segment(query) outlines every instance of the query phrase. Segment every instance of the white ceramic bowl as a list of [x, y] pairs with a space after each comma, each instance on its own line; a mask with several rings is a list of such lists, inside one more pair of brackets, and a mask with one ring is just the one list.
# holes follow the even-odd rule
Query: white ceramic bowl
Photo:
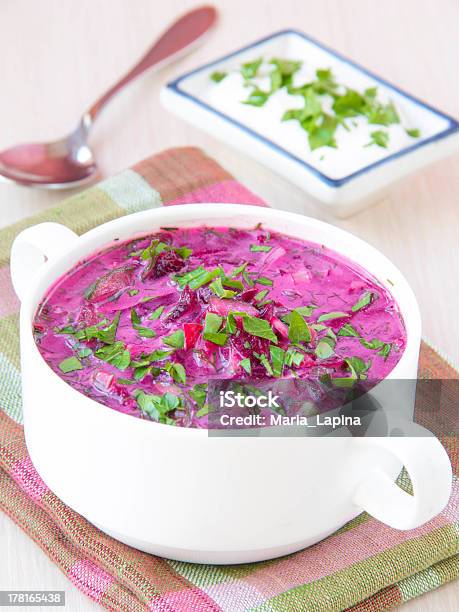
[[[84, 257], [117, 238], [122, 240], [157, 230], [161, 226], [227, 225], [252, 228], [258, 222], [283, 233], [326, 245], [364, 265], [377, 278], [388, 287], [400, 306], [407, 328], [407, 348], [389, 377], [404, 379], [416, 378], [421, 332], [419, 309], [412, 291], [396, 267], [371, 246], [346, 232], [308, 217], [271, 209], [227, 204], [197, 204], [157, 209], [126, 216], [98, 227], [79, 237], [66, 227], [49, 222], [24, 230], [13, 243], [11, 267], [14, 286], [21, 301], [21, 349], [26, 443], [32, 460], [46, 484], [68, 505], [110, 535], [141, 550], [180, 560], [214, 563], [236, 563], [262, 560], [286, 554], [318, 542], [364, 510], [397, 529], [409, 529], [425, 522], [442, 510], [449, 498], [452, 471], [445, 450], [435, 438], [252, 438], [213, 438], [204, 430], [173, 427], [134, 418], [109, 408], [77, 392], [49, 368], [38, 351], [32, 332], [32, 321], [38, 304], [51, 284]], [[402, 492], [393, 482], [402, 464], [406, 465], [414, 485], [415, 497]]]
[[[294, 183], [321, 203], [321, 207], [337, 217], [347, 217], [379, 199], [394, 182], [414, 171], [459, 149], [459, 123], [453, 118], [425, 103], [340, 54], [299, 31], [290, 29], [277, 32], [180, 76], [161, 90], [161, 97], [164, 107], [212, 136], [252, 157], [275, 172]], [[392, 100], [399, 111], [404, 126], [421, 129], [421, 138], [409, 138], [400, 126], [359, 125], [357, 129], [337, 131], [337, 149], [326, 147], [311, 152], [304, 134], [304, 144], [298, 139], [296, 122], [280, 122], [284, 109], [278, 106], [280, 101], [269, 100], [263, 110], [270, 108], [273, 114], [267, 121], [260, 109], [237, 103], [239, 92], [234, 90], [226, 79], [216, 86], [209, 78], [213, 71], [231, 72], [239, 70], [241, 63], [255, 60], [260, 57], [268, 60], [274, 57], [303, 61], [306, 72], [301, 82], [310, 81], [316, 68], [331, 68], [339, 82], [360, 91], [377, 86], [380, 97], [386, 102]], [[390, 141], [387, 149], [375, 146], [366, 148], [370, 131], [381, 129], [390, 133]], [[222, 95], [218, 98], [209, 94], [210, 87], [221, 88]], [[293, 102], [286, 107], [294, 107], [298, 104]], [[245, 92], [240, 99], [245, 99]]]

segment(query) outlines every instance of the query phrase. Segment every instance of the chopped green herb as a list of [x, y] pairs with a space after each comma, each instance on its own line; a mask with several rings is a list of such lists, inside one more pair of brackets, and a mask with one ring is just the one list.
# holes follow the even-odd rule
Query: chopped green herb
[[264, 92], [258, 88], [254, 88], [249, 95], [247, 99], [243, 101], [244, 104], [259, 107], [263, 106], [269, 98], [269, 93]]
[[360, 337], [360, 335], [354, 327], [349, 323], [345, 323], [340, 329], [337, 334], [338, 336], [347, 337]]
[[75, 327], [71, 325], [66, 326], [61, 328], [54, 328], [54, 330], [56, 333], [63, 334], [73, 334], [77, 331]]
[[273, 375], [276, 377], [281, 377], [282, 375], [285, 358], [285, 351], [279, 347], [270, 345], [270, 352], [272, 367]]
[[199, 409], [196, 413], [196, 417], [199, 418], [206, 416], [208, 413], [209, 415], [210, 408], [207, 404], [206, 405]]
[[246, 269], [248, 265], [248, 262], [245, 262], [241, 265], [233, 269], [230, 275], [233, 279], [234, 278], [242, 274]]
[[335, 312], [325, 313], [319, 316], [317, 320], [320, 323], [326, 321], [332, 320], [349, 316], [348, 314], [344, 312], [338, 311], [339, 312]]
[[289, 368], [293, 365], [300, 366], [304, 358], [304, 354], [299, 351], [293, 347], [289, 347], [285, 355], [285, 363]]
[[200, 276], [206, 272], [205, 268], [199, 265], [199, 267], [182, 275], [174, 275], [173, 278], [178, 284], [181, 289], [185, 287], [188, 282]]
[[136, 381], [134, 380], [123, 378], [117, 378], [117, 383], [123, 385], [130, 385], [135, 384]]
[[107, 345], [100, 348], [95, 352], [95, 357], [112, 365], [120, 370], [124, 370], [129, 367], [131, 359], [129, 350], [127, 350], [123, 342], [118, 341], [111, 345]]
[[405, 130], [407, 134], [408, 135], [413, 138], [419, 138], [421, 135], [421, 133], [419, 129], [416, 128], [408, 129], [409, 128], [405, 129]]
[[373, 300], [376, 297], [374, 293], [370, 292], [365, 292], [357, 302], [353, 305], [351, 310], [355, 313], [370, 304]]
[[293, 310], [290, 315], [290, 319], [288, 335], [289, 340], [294, 344], [297, 344], [301, 342], [310, 342], [311, 338], [311, 332], [309, 326], [304, 319], [304, 318], [297, 310]]
[[365, 104], [365, 98], [356, 91], [348, 88], [343, 95], [337, 95], [333, 104], [333, 109], [338, 116], [345, 117], [353, 117], [361, 113], [362, 109]]
[[210, 76], [211, 80], [217, 83], [221, 82], [227, 75], [227, 72], [219, 71], [214, 71]]
[[225, 287], [229, 287], [238, 291], [242, 291], [244, 288], [243, 282], [226, 277], [222, 277], [221, 280], [223, 286]]
[[237, 327], [234, 315], [232, 312], [229, 312], [227, 316], [226, 323], [224, 330], [224, 332], [229, 334], [233, 334], [237, 331]]
[[165, 367], [166, 370], [171, 376], [176, 383], [186, 384], [186, 373], [185, 369], [183, 365], [179, 363], [174, 363], [168, 362]]
[[223, 317], [214, 313], [207, 312], [205, 318], [204, 334], [209, 333], [214, 333], [218, 332], [221, 327], [223, 321]]
[[140, 390], [135, 390], [137, 391], [135, 395], [137, 403], [140, 409], [154, 420], [163, 423], [174, 424], [173, 420], [166, 418], [168, 413], [178, 408], [180, 404], [180, 399], [174, 394], [167, 392], [163, 395], [153, 395], [147, 394]]
[[331, 357], [334, 353], [334, 345], [330, 338], [325, 337], [320, 340], [317, 345], [315, 351], [316, 356], [320, 359], [327, 359]]
[[184, 334], [183, 330], [177, 330], [171, 334], [162, 338], [163, 343], [169, 346], [180, 349], [184, 348]]
[[386, 131], [378, 130], [370, 133], [371, 140], [365, 145], [366, 147], [376, 145], [383, 148], [387, 148], [389, 141], [389, 135]]
[[248, 80], [256, 77], [258, 71], [264, 59], [260, 57], [256, 60], [242, 64], [241, 69], [241, 73], [244, 79]]
[[88, 348], [83, 348], [78, 351], [78, 356], [81, 358], [90, 357], [88, 356], [92, 355], [92, 350]]
[[147, 338], [152, 338], [156, 336], [156, 333], [151, 328], [141, 325], [141, 320], [137, 314], [134, 308], [131, 311], [131, 322], [134, 329], [138, 332], [139, 336]]
[[197, 289], [209, 283], [215, 277], [222, 274], [222, 271], [219, 267], [211, 271], [205, 271], [200, 275], [192, 279], [188, 284], [191, 289]]
[[390, 353], [392, 348], [392, 344], [390, 343], [385, 343], [382, 348], [378, 351], [378, 355], [382, 356], [385, 359], [387, 359]]
[[224, 318], [214, 313], [207, 312], [205, 320], [205, 324], [203, 334], [204, 339], [209, 341], [215, 344], [223, 346], [227, 340], [227, 334], [219, 331], [221, 327]]
[[174, 275], [173, 277], [182, 290], [187, 284], [192, 289], [197, 289], [211, 282], [213, 278], [222, 274], [223, 272], [221, 268], [217, 268], [211, 271], [207, 270], [201, 266], [183, 275]]
[[83, 369], [83, 366], [78, 358], [74, 356], [65, 359], [59, 363], [60, 370], [64, 373], [69, 373], [74, 371]]
[[209, 286], [216, 295], [220, 298], [225, 299], [229, 299], [235, 296], [237, 292], [230, 290], [224, 289], [222, 282], [222, 279], [218, 276]]
[[228, 337], [229, 336], [225, 333], [221, 332], [216, 333], [212, 332], [208, 332], [203, 335], [204, 339], [213, 343], [221, 346], [225, 345]]
[[308, 131], [308, 140], [311, 151], [319, 148], [325, 146], [336, 148], [336, 142], [334, 137], [338, 124], [338, 120], [333, 116], [323, 113], [319, 125], [315, 122], [305, 122], [301, 123], [302, 127]]
[[268, 252], [272, 250], [272, 247], [267, 245], [263, 245], [253, 244], [250, 247], [250, 251], [253, 252]]
[[267, 339], [276, 344], [277, 344], [278, 340], [268, 321], [254, 316], [245, 315], [242, 320], [244, 329], [248, 334]]
[[377, 101], [372, 100], [365, 113], [370, 124], [377, 124], [386, 126], [394, 124], [400, 123], [400, 119], [393, 103], [391, 103], [384, 105]]
[[250, 277], [246, 270], [245, 269], [242, 273], [242, 276], [244, 280], [249, 287], [253, 287], [255, 283], [254, 282]]
[[157, 308], [149, 315], [148, 319], [151, 320], [155, 320], [159, 319], [165, 308], [165, 306], [163, 305]]
[[188, 259], [192, 253], [192, 249], [191, 249], [187, 247], [178, 247], [174, 248], [175, 253], [179, 255], [182, 259]]
[[[313, 314], [314, 310], [317, 307], [312, 305], [313, 306], [305, 306], [299, 307], [295, 309], [297, 313], [301, 314], [304, 317], [309, 317]], [[285, 323], [289, 323], [290, 321], [291, 316], [291, 312], [287, 314], [281, 317], [281, 318]]]
[[256, 353], [255, 355], [259, 360], [265, 368], [268, 374], [268, 375], [273, 376], [274, 374], [273, 370], [269, 361], [265, 354], [257, 355]]
[[269, 291], [267, 288], [266, 290], [262, 290], [255, 295], [254, 299], [258, 302], [263, 300], [269, 292]]
[[190, 397], [195, 401], [197, 405], [201, 408], [203, 407], [206, 401], [207, 395], [207, 383], [201, 383], [194, 385], [193, 389], [189, 391]]
[[271, 286], [273, 285], [273, 281], [270, 278], [262, 276], [255, 279], [254, 280], [255, 284], [258, 284], [266, 286]]
[[140, 292], [139, 291], [138, 289], [132, 289], [128, 291], [129, 296], [131, 296], [131, 297], [136, 295]]
[[245, 358], [240, 361], [239, 364], [250, 376], [251, 373], [251, 363], [250, 358]]
[[374, 338], [368, 341], [361, 337], [360, 342], [365, 348], [367, 348], [373, 350], [377, 350], [382, 349], [385, 343], [380, 340], [376, 338]]

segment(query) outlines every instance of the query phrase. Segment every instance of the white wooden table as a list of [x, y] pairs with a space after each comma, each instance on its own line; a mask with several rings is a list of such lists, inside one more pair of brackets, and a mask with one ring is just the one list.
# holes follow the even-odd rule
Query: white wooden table
[[[147, 76], [121, 95], [100, 118], [91, 140], [104, 175], [109, 175], [160, 149], [178, 145], [196, 145], [205, 149], [238, 178], [275, 207], [325, 218], [304, 193], [264, 168], [175, 118], [159, 105], [158, 88], [171, 77], [270, 32], [292, 26], [305, 31], [450, 114], [459, 117], [459, 81], [457, 74], [459, 59], [459, 2], [455, 0], [387, 0], [380, 2], [365, 0], [212, 0], [221, 10], [220, 26], [204, 46], [180, 63], [156, 75]], [[134, 61], [173, 18], [195, 3], [184, 0], [157, 2], [150, 0], [42, 0], [38, 2], [3, 0], [0, 12], [0, 149], [20, 141], [58, 137], [73, 126], [81, 111]], [[373, 243], [396, 263], [407, 277], [420, 301], [426, 338], [459, 364], [459, 291], [457, 283], [459, 267], [459, 155], [412, 176], [393, 189], [389, 197], [371, 209], [345, 221], [334, 222]], [[67, 607], [73, 611], [93, 610], [98, 607], [78, 592], [33, 543], [6, 517], [0, 514], [0, 589], [64, 589], [67, 593]], [[60, 193], [30, 190], [10, 185], [0, 185], [0, 225], [5, 225], [50, 206], [64, 196]], [[459, 609], [459, 586], [453, 583], [404, 606], [404, 610], [453, 612]]]

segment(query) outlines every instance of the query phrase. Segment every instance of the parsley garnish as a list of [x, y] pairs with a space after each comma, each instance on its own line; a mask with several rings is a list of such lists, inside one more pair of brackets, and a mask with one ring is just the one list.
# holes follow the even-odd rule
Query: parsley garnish
[[389, 140], [389, 134], [382, 130], [378, 130], [370, 133], [370, 138], [371, 138], [370, 142], [365, 145], [366, 147], [376, 145], [383, 148], [387, 148]]
[[261, 57], [256, 60], [251, 62], [247, 62], [241, 65], [241, 73], [244, 79], [248, 80], [253, 78], [257, 76], [257, 72], [261, 65], [263, 60]]
[[129, 367], [131, 359], [129, 350], [127, 350], [123, 342], [118, 341], [113, 344], [104, 346], [99, 349], [95, 352], [95, 356], [99, 359], [108, 363], [109, 363], [120, 370], [124, 370]]
[[139, 336], [147, 338], [152, 338], [156, 336], [155, 332], [151, 328], [141, 325], [141, 319], [137, 314], [134, 308], [131, 311], [131, 322], [134, 329], [138, 332]]
[[270, 352], [272, 367], [273, 375], [276, 377], [281, 377], [282, 375], [285, 357], [285, 351], [279, 347], [270, 345]]
[[326, 321], [350, 316], [348, 314], [344, 312], [338, 311], [339, 312], [335, 312], [325, 313], [319, 316], [317, 320], [320, 323]]
[[254, 88], [247, 99], [242, 102], [248, 105], [259, 107], [263, 106], [269, 98], [269, 94], [263, 91], [258, 88]]
[[353, 305], [351, 310], [355, 313], [370, 304], [373, 300], [376, 297], [374, 293], [370, 292], [365, 292], [357, 302]]
[[237, 292], [230, 290], [224, 289], [222, 282], [222, 279], [218, 276], [209, 286], [216, 295], [220, 298], [225, 299], [229, 299], [235, 296]]
[[350, 323], [345, 323], [340, 329], [337, 334], [338, 336], [347, 337], [360, 337], [360, 335], [357, 331]]
[[223, 317], [222, 317], [214, 313], [207, 312], [205, 319], [205, 324], [203, 334], [204, 339], [209, 341], [215, 344], [223, 346], [226, 343], [228, 335], [225, 333], [219, 331], [223, 322]]
[[268, 252], [272, 250], [272, 247], [267, 245], [263, 245], [253, 244], [250, 247], [250, 251], [253, 252]]
[[148, 319], [151, 320], [158, 320], [165, 308], [165, 306], [163, 305], [157, 308], [149, 315]]
[[277, 345], [278, 340], [276, 335], [272, 329], [270, 324], [264, 319], [259, 318], [254, 316], [244, 315], [242, 320], [244, 329], [248, 334], [267, 339]]
[[239, 364], [250, 376], [251, 373], [251, 363], [250, 358], [245, 358], [240, 361]]
[[288, 336], [289, 340], [294, 344], [297, 344], [301, 342], [310, 342], [311, 338], [311, 332], [309, 326], [306, 322], [301, 314], [297, 310], [293, 310], [290, 315], [290, 318]]
[[219, 71], [214, 71], [210, 76], [211, 80], [217, 83], [221, 82], [227, 75], [227, 72]]
[[59, 363], [60, 370], [64, 373], [69, 373], [74, 371], [83, 369], [83, 366], [78, 358], [74, 356], [65, 359]]
[[271, 286], [273, 285], [273, 281], [270, 278], [262, 276], [252, 280], [256, 283], [254, 284], [258, 284], [266, 286]]
[[335, 344], [332, 338], [328, 337], [323, 337], [318, 343], [315, 350], [315, 353], [319, 359], [327, 359], [331, 357], [334, 353], [334, 348]]
[[140, 390], [136, 390], [135, 395], [137, 403], [140, 409], [154, 420], [162, 423], [175, 424], [173, 420], [167, 417], [168, 413], [178, 408], [181, 402], [180, 398], [171, 393], [167, 392], [163, 395], [155, 395], [147, 394]]
[[174, 348], [182, 349], [184, 346], [184, 334], [183, 330], [177, 330], [171, 334], [162, 338], [163, 343]]

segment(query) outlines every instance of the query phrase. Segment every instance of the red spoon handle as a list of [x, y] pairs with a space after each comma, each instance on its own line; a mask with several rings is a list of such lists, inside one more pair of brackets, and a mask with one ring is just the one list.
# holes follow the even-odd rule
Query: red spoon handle
[[189, 50], [192, 46], [196, 45], [215, 23], [217, 18], [217, 10], [211, 6], [203, 6], [187, 13], [170, 26], [139, 61], [130, 71], [115, 84], [97, 101], [91, 106], [85, 114], [85, 120], [91, 124], [105, 104], [126, 85], [139, 76], [145, 71], [155, 66], [158, 67], [166, 62], [176, 59], [178, 55], [183, 54]]

